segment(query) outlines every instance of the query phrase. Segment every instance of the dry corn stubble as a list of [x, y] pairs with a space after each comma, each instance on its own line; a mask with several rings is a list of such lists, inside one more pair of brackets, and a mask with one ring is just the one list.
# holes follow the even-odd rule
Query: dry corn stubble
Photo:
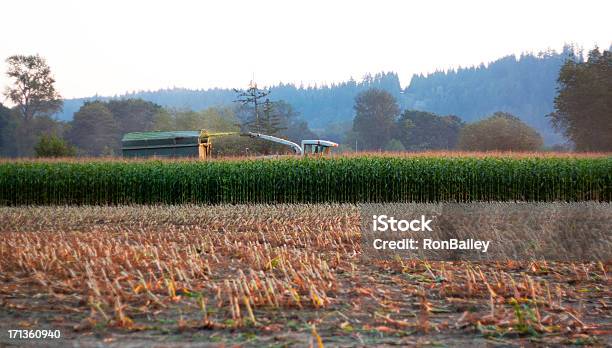
[[[145, 329], [149, 317], [157, 317], [180, 311], [179, 329], [184, 330], [203, 326], [214, 329], [256, 326], [264, 330], [274, 324], [279, 310], [307, 318], [309, 313], [345, 313], [341, 323], [316, 322], [317, 331], [325, 340], [325, 333], [342, 333], [356, 328], [365, 334], [375, 331], [387, 334], [418, 332], [480, 332], [483, 336], [546, 335], [560, 341], [583, 335], [591, 336], [607, 332], [606, 312], [610, 307], [609, 263], [529, 263], [509, 261], [502, 263], [438, 262], [396, 260], [361, 262], [359, 208], [351, 205], [246, 205], [242, 206], [184, 206], [40, 207], [0, 208], [0, 219], [6, 222], [0, 229], [0, 298], [3, 307], [35, 311], [45, 308], [73, 308], [89, 317], [88, 322], [132, 329]], [[29, 302], [34, 297], [43, 301]]]

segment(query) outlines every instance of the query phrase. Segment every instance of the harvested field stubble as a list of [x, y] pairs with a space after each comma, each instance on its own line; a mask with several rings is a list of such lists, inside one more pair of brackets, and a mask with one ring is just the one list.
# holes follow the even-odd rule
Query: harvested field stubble
[[548, 343], [609, 343], [611, 294], [608, 263], [496, 262], [485, 263], [408, 261], [400, 259], [364, 262], [361, 257], [359, 210], [353, 205], [252, 205], [248, 206], [186, 206], [40, 207], [0, 208], [0, 305], [5, 314], [20, 311], [64, 313], [81, 318], [82, 322], [70, 324], [79, 332], [87, 332], [101, 326], [126, 330], [159, 330], [160, 323], [172, 318], [173, 330], [194, 332], [205, 328], [213, 331], [252, 330], [262, 336], [282, 332], [297, 332], [333, 344], [377, 344], [388, 342], [411, 344], [424, 337], [439, 337], [443, 340], [471, 335], [483, 339], [509, 340], [526, 339]]

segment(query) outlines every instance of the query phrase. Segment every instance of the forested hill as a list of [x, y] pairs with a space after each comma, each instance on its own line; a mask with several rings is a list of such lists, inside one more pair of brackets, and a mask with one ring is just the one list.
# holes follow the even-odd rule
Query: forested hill
[[[385, 89], [396, 97], [402, 109], [413, 109], [433, 112], [444, 115], [454, 114], [469, 122], [482, 118], [496, 111], [504, 111], [514, 114], [537, 129], [549, 144], [562, 142], [561, 136], [553, 132], [545, 115], [551, 112], [556, 89], [556, 80], [561, 66], [572, 50], [568, 48], [561, 53], [549, 52], [536, 55], [507, 56], [485, 65], [413, 76], [409, 86], [402, 90], [397, 73], [383, 73], [366, 76], [359, 81], [352, 80], [327, 86], [302, 87], [289, 84], [282, 84], [272, 87], [271, 100], [283, 100], [291, 104], [314, 129], [323, 129], [334, 123], [349, 123], [354, 116], [353, 105], [355, 96], [360, 92], [373, 87]], [[189, 90], [176, 88], [156, 91], [145, 91], [113, 97], [97, 97], [66, 100], [60, 119], [69, 120], [85, 100], [117, 98], [141, 98], [165, 106], [198, 110], [211, 106], [231, 104], [237, 95], [230, 89]]]
[[553, 132], [548, 118], [544, 116], [553, 110], [553, 101], [556, 94], [557, 79], [560, 68], [568, 57], [571, 51], [568, 49], [561, 53], [549, 52], [538, 55], [507, 56], [489, 64], [430, 74], [414, 76], [404, 95], [404, 105], [415, 109], [428, 111], [440, 114], [454, 114], [469, 122], [479, 119], [496, 111], [505, 111], [517, 116], [540, 132], [548, 143], [562, 142], [561, 136]]

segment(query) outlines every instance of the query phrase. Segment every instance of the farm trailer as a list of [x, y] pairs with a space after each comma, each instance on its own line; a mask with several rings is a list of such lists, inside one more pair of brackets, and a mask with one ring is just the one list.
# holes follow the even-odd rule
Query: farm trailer
[[204, 130], [199, 131], [163, 131], [141, 132], [134, 132], [125, 134], [122, 140], [122, 153], [124, 157], [190, 157], [204, 159], [209, 158], [212, 153], [212, 138], [218, 136], [238, 134], [234, 132], [224, 132], [210, 133]]

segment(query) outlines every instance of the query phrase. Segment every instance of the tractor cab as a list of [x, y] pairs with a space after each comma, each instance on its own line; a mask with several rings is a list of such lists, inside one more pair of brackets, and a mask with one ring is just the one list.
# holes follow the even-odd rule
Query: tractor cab
[[304, 140], [300, 143], [303, 150], [303, 154], [306, 156], [313, 155], [327, 155], [331, 153], [331, 147], [337, 147], [338, 145], [337, 143], [325, 140]]

